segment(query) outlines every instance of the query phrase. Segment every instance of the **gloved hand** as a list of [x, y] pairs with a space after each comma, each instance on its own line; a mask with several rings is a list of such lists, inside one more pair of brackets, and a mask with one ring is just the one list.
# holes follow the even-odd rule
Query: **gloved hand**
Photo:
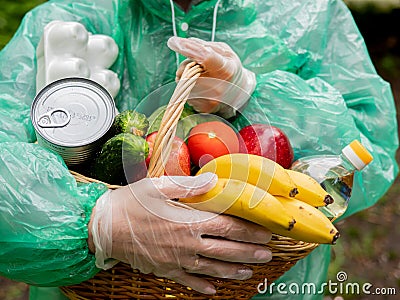
[[189, 97], [188, 103], [193, 106], [195, 110], [205, 113], [217, 113], [225, 118], [229, 118], [235, 114], [235, 110], [240, 108], [247, 102], [254, 90], [256, 85], [255, 74], [243, 67], [238, 55], [225, 43], [221, 42], [209, 42], [195, 38], [187, 38], [171, 37], [167, 43], [169, 48], [189, 58], [182, 62], [177, 71], [175, 79], [179, 80], [187, 63], [194, 61], [201, 65], [205, 70], [198, 80]]
[[143, 273], [153, 273], [157, 276], [170, 279], [206, 294], [215, 294], [215, 287], [204, 279], [191, 275], [194, 273], [233, 279], [249, 279], [252, 275], [252, 271], [240, 263], [255, 263], [268, 262], [271, 258], [271, 253], [263, 244], [270, 240], [271, 235], [269, 231], [258, 225], [228, 216], [199, 211], [175, 204], [170, 199], [188, 197], [206, 192], [215, 185], [216, 176], [209, 172], [195, 177], [179, 176], [174, 177], [146, 178], [124, 187], [106, 193], [97, 202], [88, 228], [92, 232], [93, 244], [89, 241], [90, 250], [95, 251], [97, 267], [105, 269], [111, 267], [115, 262], [109, 258], [128, 263]]

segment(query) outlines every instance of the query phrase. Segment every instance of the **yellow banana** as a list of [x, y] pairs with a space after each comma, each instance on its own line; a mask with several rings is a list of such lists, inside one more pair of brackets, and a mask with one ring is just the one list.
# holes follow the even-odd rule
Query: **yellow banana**
[[288, 214], [289, 212], [297, 222], [291, 231], [285, 235], [296, 240], [313, 243], [335, 244], [340, 235], [337, 229], [323, 213], [316, 208], [308, 204], [294, 198], [291, 198], [276, 196], [276, 199], [281, 202]]
[[270, 230], [271, 232], [284, 235], [294, 228], [295, 221], [291, 215], [286, 212], [282, 204], [276, 198], [265, 191], [251, 184], [238, 180], [233, 179], [219, 178], [215, 187], [206, 193], [192, 197], [179, 199], [183, 202], [197, 209], [217, 213], [222, 213], [239, 217], [253, 222], [263, 226]]
[[256, 155], [248, 154], [237, 153], [233, 154], [229, 154], [218, 157], [210, 161], [199, 170], [197, 174], [208, 172], [216, 173], [221, 178], [231, 178], [247, 182], [269, 192], [270, 194], [275, 195], [294, 197], [297, 192], [296, 186], [284, 168], [274, 161], [267, 158]]
[[299, 200], [303, 201], [313, 206], [318, 207], [325, 206], [334, 202], [333, 197], [326, 191], [322, 187], [315, 179], [306, 174], [296, 171], [288, 169], [287, 172], [297, 187], [299, 193], [294, 197]]

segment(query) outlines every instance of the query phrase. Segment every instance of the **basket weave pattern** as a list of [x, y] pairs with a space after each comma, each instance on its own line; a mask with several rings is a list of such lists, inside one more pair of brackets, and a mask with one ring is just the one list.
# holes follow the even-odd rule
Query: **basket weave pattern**
[[[91, 279], [77, 285], [61, 287], [62, 292], [70, 299], [76, 300], [97, 299], [180, 299], [202, 300], [207, 299], [248, 299], [257, 294], [258, 284], [266, 282], [271, 283], [285, 273], [299, 260], [307, 256], [319, 244], [306, 243], [278, 235], [273, 234], [271, 241], [267, 244], [273, 255], [273, 259], [265, 264], [247, 264], [253, 271], [253, 277], [245, 281], [218, 278], [207, 276], [200, 276], [210, 281], [215, 285], [217, 292], [214, 296], [205, 295], [167, 279], [157, 277], [152, 274], [144, 274], [132, 269], [130, 265], [121, 262], [109, 270], [102, 270]], [[153, 151], [148, 170], [148, 177], [158, 177], [164, 174], [163, 162], [167, 161], [170, 152], [178, 121], [190, 92], [195, 84], [202, 71], [201, 67], [195, 63], [191, 63], [186, 66], [181, 79], [178, 83], [166, 109], [153, 147]], [[78, 173], [70, 171], [78, 182], [100, 182], [94, 179], [86, 177]], [[105, 183], [109, 189], [115, 189], [121, 186], [111, 185]]]
[[264, 283], [266, 278], [269, 284], [278, 278], [291, 268], [296, 262], [309, 254], [317, 245], [301, 242], [297, 242], [291, 239], [282, 237], [274, 234], [272, 240], [267, 244], [273, 253], [273, 259], [269, 263], [263, 264], [247, 264], [247, 266], [253, 269], [253, 277], [245, 281], [225, 279], [219, 279], [207, 276], [201, 276], [210, 281], [215, 285], [217, 292], [214, 296], [206, 296], [181, 285], [170, 280], [156, 277], [151, 274], [143, 274], [131, 268], [128, 264], [120, 263], [115, 266], [111, 269], [99, 272], [95, 277], [78, 285], [73, 286], [63, 287], [62, 290], [69, 299], [79, 300], [88, 299], [171, 299], [189, 299], [194, 300], [217, 299], [248, 299], [257, 294], [257, 288], [260, 283]]

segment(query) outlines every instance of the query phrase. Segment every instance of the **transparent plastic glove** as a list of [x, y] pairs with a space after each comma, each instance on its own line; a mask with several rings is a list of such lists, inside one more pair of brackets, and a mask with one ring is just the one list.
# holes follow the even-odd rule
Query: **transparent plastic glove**
[[144, 273], [153, 273], [157, 276], [170, 279], [206, 294], [215, 294], [215, 287], [207, 280], [194, 276], [195, 273], [224, 278], [247, 279], [252, 276], [252, 270], [240, 263], [255, 263], [266, 262], [271, 259], [271, 252], [263, 244], [270, 240], [271, 233], [258, 225], [223, 215], [217, 215], [184, 207], [169, 199], [190, 196], [206, 192], [215, 185], [216, 175], [209, 173], [194, 177], [174, 177], [146, 178], [132, 184], [107, 193], [98, 200], [89, 225], [93, 238], [95, 253], [97, 266], [104, 269], [112, 266], [116, 262], [108, 259], [110, 258], [125, 262]]
[[188, 103], [194, 107], [197, 111], [207, 113], [217, 113], [226, 118], [233, 116], [235, 114], [235, 110], [240, 108], [247, 102], [254, 90], [256, 85], [256, 81], [255, 74], [243, 67], [238, 55], [225, 43], [221, 42], [210, 42], [195, 38], [189, 38], [171, 37], [168, 41], [168, 47], [173, 50], [189, 58], [180, 64], [176, 74], [176, 79], [179, 80], [187, 63], [191, 61], [196, 61], [204, 68], [204, 72], [198, 80], [189, 97]]

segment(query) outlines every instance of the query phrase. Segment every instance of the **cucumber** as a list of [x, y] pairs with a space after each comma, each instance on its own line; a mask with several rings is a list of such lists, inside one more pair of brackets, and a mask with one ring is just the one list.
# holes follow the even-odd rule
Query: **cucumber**
[[134, 110], [127, 110], [120, 113], [115, 117], [114, 126], [116, 134], [123, 133], [129, 133], [140, 136], [144, 136], [147, 132], [149, 126], [149, 122], [147, 118], [144, 114], [139, 113]]
[[[151, 114], [148, 119], [150, 125], [148, 130], [148, 134], [149, 134], [155, 131], [158, 131], [164, 114], [166, 110], [167, 106], [168, 105], [165, 105], [160, 107]], [[181, 120], [191, 115], [196, 114], [196, 113], [192, 107], [188, 105], [185, 105], [181, 115], [179, 120]]]
[[93, 172], [93, 176], [97, 179], [110, 184], [116, 184], [123, 185], [127, 183], [125, 172], [127, 170], [133, 166], [145, 161], [146, 157], [148, 156], [149, 148], [148, 144], [144, 138], [130, 133], [120, 133], [106, 141], [99, 154], [94, 161]]

